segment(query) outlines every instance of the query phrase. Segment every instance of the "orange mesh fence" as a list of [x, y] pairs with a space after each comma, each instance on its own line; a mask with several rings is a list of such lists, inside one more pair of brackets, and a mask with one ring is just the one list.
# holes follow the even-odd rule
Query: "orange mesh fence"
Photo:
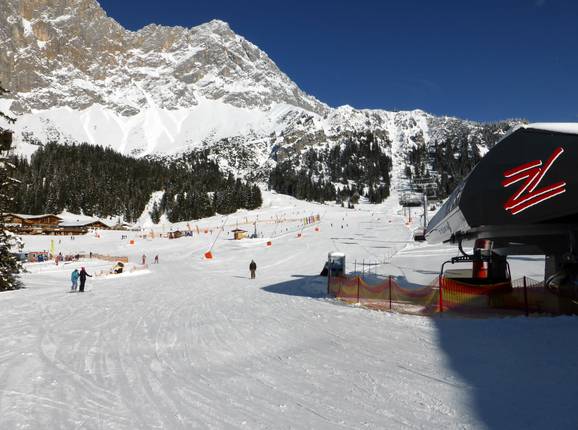
[[510, 294], [498, 296], [494, 299], [495, 306], [506, 309], [526, 310], [526, 313], [536, 312], [554, 314], [578, 314], [578, 303], [570, 298], [564, 297], [556, 294], [544, 286], [543, 282], [537, 281], [527, 277], [514, 281], [512, 284], [513, 288]]
[[125, 256], [112, 256], [94, 253], [91, 254], [92, 258], [98, 259], [111, 262], [119, 262], [128, 263], [129, 259]]
[[417, 288], [401, 287], [391, 276], [371, 284], [359, 276], [343, 276], [329, 278], [328, 293], [332, 296], [349, 303], [357, 303], [370, 308], [428, 315], [438, 312], [454, 312], [471, 314], [493, 312], [497, 310], [518, 313], [578, 313], [578, 305], [570, 300], [559, 296], [545, 288], [543, 283], [529, 278], [525, 278], [493, 284], [473, 284], [454, 279], [441, 278], [442, 285], [440, 298], [439, 278], [434, 279], [429, 285]]
[[393, 281], [392, 282], [392, 300], [399, 302], [404, 302], [427, 306], [438, 293], [437, 288], [437, 279], [436, 281], [426, 286], [418, 288], [403, 288]]
[[382, 280], [375, 284], [370, 284], [361, 279], [360, 280], [360, 284], [359, 301], [363, 306], [382, 310], [392, 308], [390, 297], [391, 297], [390, 292], [391, 285], [388, 279]]
[[330, 294], [335, 297], [349, 302], [352, 301], [357, 301], [358, 297], [358, 291], [359, 285], [358, 281], [359, 277], [337, 276], [339, 277], [331, 277], [329, 290]]
[[359, 289], [359, 279], [360, 279], [357, 275], [356, 277], [348, 278], [347, 277], [343, 278], [340, 287], [339, 293], [339, 297], [344, 300], [350, 302], [357, 302], [359, 297], [358, 295]]
[[510, 281], [488, 285], [479, 285], [471, 284], [461, 281], [446, 278], [442, 278], [442, 310], [450, 310], [487, 309], [492, 307], [492, 303], [491, 298], [496, 294], [500, 292], [504, 293], [510, 291], [512, 287]]
[[437, 281], [427, 286], [419, 288], [402, 288], [393, 278], [389, 277], [376, 283], [370, 284], [359, 276], [332, 277], [329, 281], [328, 291], [330, 295], [347, 302], [352, 302], [359, 303], [368, 307], [382, 309], [392, 309], [401, 305], [406, 310], [408, 305], [415, 307], [413, 311], [421, 312], [427, 309], [434, 309], [438, 298]]

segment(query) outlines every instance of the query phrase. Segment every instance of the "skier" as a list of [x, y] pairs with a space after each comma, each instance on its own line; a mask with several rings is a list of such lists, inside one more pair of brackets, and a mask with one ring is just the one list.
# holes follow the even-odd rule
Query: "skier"
[[144, 253], [142, 256], [142, 265], [144, 266], [146, 262], [146, 256]]
[[154, 262], [154, 264], [158, 264], [159, 262], [159, 256], [157, 255], [155, 255]]
[[253, 259], [249, 265], [249, 269], [251, 274], [251, 279], [255, 279], [255, 277], [257, 266]]
[[72, 272], [71, 277], [71, 283], [72, 281], [71, 291], [74, 292], [76, 291], [78, 282], [79, 274], [78, 269], [76, 269]]
[[80, 272], [79, 275], [80, 281], [80, 285], [79, 292], [84, 292], [85, 283], [86, 281], [86, 277], [93, 277], [87, 273], [84, 267], [82, 267]]

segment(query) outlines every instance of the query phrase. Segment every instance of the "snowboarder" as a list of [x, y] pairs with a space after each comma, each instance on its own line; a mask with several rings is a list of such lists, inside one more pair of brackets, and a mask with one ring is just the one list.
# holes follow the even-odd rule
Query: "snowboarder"
[[251, 279], [255, 279], [256, 272], [257, 266], [253, 259], [249, 265], [249, 269], [251, 274]]
[[80, 272], [79, 275], [80, 281], [80, 285], [79, 292], [84, 292], [85, 283], [86, 281], [86, 277], [93, 277], [87, 273], [84, 267], [82, 267]]
[[154, 264], [158, 264], [159, 262], [159, 256], [157, 255], [155, 255], [154, 262]]
[[76, 269], [72, 272], [71, 277], [71, 283], [72, 281], [71, 291], [74, 292], [76, 291], [78, 285], [78, 281], [79, 275], [78, 269]]

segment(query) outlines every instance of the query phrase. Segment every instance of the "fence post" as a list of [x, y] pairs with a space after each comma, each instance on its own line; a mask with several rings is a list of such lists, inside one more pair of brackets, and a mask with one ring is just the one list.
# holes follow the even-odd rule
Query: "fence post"
[[361, 277], [357, 276], [357, 302], [359, 305], [360, 301], [360, 278]]
[[392, 307], [392, 278], [390, 274], [389, 276], [389, 308], [391, 311]]
[[331, 295], [330, 294], [331, 288], [331, 276], [332, 264], [330, 260], [328, 262], [328, 268], [327, 287], [327, 296]]
[[525, 314], [527, 318], [529, 315], [528, 304], [527, 289], [527, 285], [526, 276], [524, 276], [523, 279], [524, 296], [525, 310]]
[[439, 276], [439, 309], [440, 313], [443, 312], [443, 295], [442, 278], [443, 280], [441, 273]]

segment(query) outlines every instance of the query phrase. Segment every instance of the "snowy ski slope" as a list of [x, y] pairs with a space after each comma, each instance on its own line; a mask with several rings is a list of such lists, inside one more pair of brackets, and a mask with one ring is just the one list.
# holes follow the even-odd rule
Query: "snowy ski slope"
[[[70, 270], [83, 264], [91, 274], [113, 266], [109, 263], [92, 261], [56, 266], [52, 263], [34, 265], [23, 277], [27, 289], [0, 294], [0, 429], [363, 429], [434, 428], [573, 429], [578, 427], [574, 404], [578, 391], [576, 318], [517, 318], [469, 320], [452, 317], [428, 318], [371, 311], [339, 304], [324, 297], [325, 279], [317, 276], [329, 250], [345, 251], [349, 262], [395, 256], [379, 272], [405, 276], [408, 283], [429, 282], [437, 272], [440, 262], [455, 254], [455, 249], [408, 243], [410, 233], [392, 198], [379, 206], [362, 205], [355, 211], [303, 202], [266, 192], [263, 210], [237, 213], [226, 220], [227, 227], [213, 247], [214, 261], [205, 261], [200, 258], [214, 240], [217, 232], [178, 239], [136, 239], [135, 246], [120, 238], [120, 231], [56, 241], [57, 253], [91, 252], [127, 256], [136, 264], [145, 253], [150, 263], [157, 253], [161, 261], [145, 270], [115, 277], [89, 278], [85, 294], [68, 294]], [[259, 217], [263, 239], [232, 242], [228, 230]], [[538, 258], [512, 260], [513, 275], [541, 276], [543, 263]], [[297, 220], [276, 224], [270, 219], [294, 219], [319, 213], [322, 217], [319, 233], [311, 226], [302, 233]], [[49, 249], [50, 237], [24, 237], [27, 250]], [[192, 228], [216, 228], [224, 223], [223, 216], [190, 223]], [[248, 266], [252, 257], [258, 265], [256, 281], [249, 280]], [[269, 237], [273, 237], [273, 247], [265, 246]]]

